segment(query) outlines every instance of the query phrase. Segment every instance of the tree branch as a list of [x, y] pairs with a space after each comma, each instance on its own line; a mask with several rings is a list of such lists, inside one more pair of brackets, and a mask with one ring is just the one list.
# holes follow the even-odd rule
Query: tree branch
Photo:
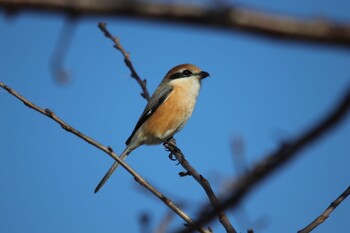
[[193, 167], [191, 165], [185, 158], [185, 157], [181, 151], [181, 150], [177, 148], [175, 144], [174, 139], [168, 142], [165, 142], [165, 145], [166, 149], [170, 150], [171, 154], [168, 156], [174, 155], [179, 162], [186, 171], [186, 172], [178, 174], [181, 176], [191, 175], [202, 187], [206, 193], [213, 208], [220, 222], [224, 227], [228, 233], [236, 233], [236, 231], [233, 227], [221, 206], [220, 202], [212, 189], [210, 184], [206, 178], [197, 172], [197, 170]]
[[298, 232], [299, 233], [307, 233], [311, 231], [317, 227], [325, 221], [339, 204], [347, 198], [350, 194], [350, 185], [336, 200], [332, 202], [326, 210], [312, 222], [307, 226]]
[[[220, 204], [208, 181], [193, 168], [185, 158], [181, 151], [176, 145], [175, 138], [169, 142], [165, 142], [164, 147], [172, 152], [170, 153], [175, 155], [177, 159], [187, 172], [190, 175], [202, 186], [206, 193], [210, 201], [218, 216], [219, 220], [222, 224], [228, 233], [236, 233], [236, 231], [231, 224], [229, 220], [223, 210], [219, 208]], [[146, 80], [142, 81], [140, 77], [136, 73], [135, 69], [132, 65], [130, 58], [128, 54], [125, 50], [120, 43], [119, 39], [113, 36], [107, 29], [105, 23], [99, 22], [98, 26], [103, 32], [107, 38], [111, 39], [115, 43], [114, 47], [118, 49], [122, 54], [124, 58], [125, 63], [131, 72], [131, 76], [136, 80], [141, 87], [143, 91], [142, 96], [148, 100], [150, 99], [147, 89], [146, 84]]]
[[49, 109], [43, 109], [31, 102], [21, 95], [14, 90], [4, 84], [5, 83], [0, 82], [0, 87], [4, 89], [21, 101], [28, 107], [50, 118], [60, 125], [63, 129], [75, 135], [84, 140], [90, 144], [101, 150], [107, 154], [115, 160], [131, 174], [137, 182], [148, 190], [157, 197], [171, 209], [186, 222], [190, 226], [203, 233], [208, 233], [209, 231], [205, 229], [200, 227], [184, 212], [171, 201], [171, 200], [161, 193], [144, 179], [134, 170], [122, 160], [114, 153], [110, 147], [103, 146], [103, 145], [77, 130], [65, 122], [61, 119], [53, 112]]
[[118, 16], [157, 21], [189, 24], [206, 27], [223, 29], [250, 33], [270, 38], [280, 39], [292, 41], [307, 42], [335, 45], [350, 48], [350, 23], [338, 23], [319, 18], [313, 19], [303, 19], [296, 17], [274, 14], [252, 9], [235, 6], [231, 6], [212, 8], [201, 6], [144, 2], [128, 1], [105, 1], [83, 0], [66, 1], [56, 0], [0, 0], [0, 8], [4, 8], [7, 12], [11, 13], [24, 10], [30, 10], [80, 16], [88, 16], [103, 15]]
[[[267, 156], [261, 161], [255, 165], [253, 169], [238, 178], [232, 190], [230, 195], [222, 200], [220, 208], [222, 209], [233, 208], [256, 186], [279, 168], [280, 168], [289, 161], [294, 158], [304, 149], [314, 143], [327, 133], [328, 133], [337, 126], [338, 126], [348, 113], [350, 109], [350, 86], [344, 96], [334, 110], [329, 113], [325, 118], [295, 139], [285, 143], [282, 145], [274, 152]], [[211, 221], [216, 216], [216, 212], [211, 210], [202, 214], [198, 219], [197, 224], [203, 225]], [[178, 232], [186, 233], [191, 232], [191, 228], [180, 230]]]
[[141, 96], [147, 100], [148, 102], [150, 98], [150, 96], [146, 86], [146, 79], [142, 80], [138, 74], [137, 73], [130, 59], [130, 56], [122, 46], [118, 38], [113, 36], [107, 29], [106, 27], [106, 23], [99, 22], [98, 26], [107, 38], [111, 39], [114, 44], [114, 48], [115, 48], [121, 52], [124, 58], [124, 62], [131, 72], [131, 77], [135, 79], [140, 86], [142, 90]]

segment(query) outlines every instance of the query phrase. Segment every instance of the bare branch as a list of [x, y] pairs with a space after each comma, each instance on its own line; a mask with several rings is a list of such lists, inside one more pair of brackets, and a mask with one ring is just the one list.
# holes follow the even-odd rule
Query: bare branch
[[114, 47], [115, 48], [121, 52], [124, 58], [124, 62], [131, 72], [131, 77], [135, 79], [142, 89], [142, 91], [141, 96], [145, 98], [148, 102], [150, 98], [150, 96], [146, 86], [146, 79], [142, 80], [141, 79], [134, 68], [134, 67], [130, 59], [130, 56], [122, 46], [118, 38], [113, 36], [107, 29], [106, 27], [106, 23], [99, 22], [98, 26], [107, 38], [111, 39], [114, 43], [115, 44]]
[[309, 42], [323, 44], [339, 45], [350, 48], [350, 23], [338, 23], [323, 19], [318, 18], [314, 19], [303, 19], [296, 17], [280, 15], [236, 6], [232, 6], [213, 8], [199, 6], [189, 5], [128, 1], [105, 1], [83, 0], [66, 1], [56, 0], [0, 0], [0, 6], [10, 13], [22, 10], [32, 10], [46, 12], [57, 12], [63, 14], [82, 16], [106, 15], [115, 16], [119, 16], [157, 21], [190, 24], [206, 27], [226, 29], [226, 30], [246, 32], [267, 37], [292, 41]]
[[206, 229], [200, 227], [184, 212], [171, 201], [171, 200], [161, 193], [144, 179], [134, 170], [116, 155], [110, 147], [104, 146], [90, 137], [82, 133], [71, 126], [65, 122], [49, 109], [45, 109], [41, 108], [28, 100], [22, 96], [14, 90], [4, 84], [5, 83], [0, 82], [0, 86], [21, 101], [28, 107], [50, 118], [60, 125], [63, 129], [75, 135], [84, 140], [90, 144], [101, 150], [107, 154], [115, 160], [123, 167], [134, 177], [135, 181], [144, 187], [156, 196], [186, 222], [190, 226], [203, 233], [209, 233]]
[[[267, 156], [261, 161], [255, 165], [253, 169], [240, 177], [236, 182], [236, 184], [233, 188], [230, 195], [221, 202], [222, 203], [220, 207], [222, 209], [232, 208], [238, 205], [241, 200], [256, 186], [279, 168], [280, 168], [289, 161], [294, 158], [304, 149], [314, 143], [323, 136], [324, 136], [337, 126], [338, 126], [348, 113], [350, 109], [350, 88], [348, 88], [344, 96], [334, 110], [317, 124], [295, 139], [285, 143], [282, 145], [274, 152]], [[199, 216], [197, 224], [203, 225], [211, 221], [216, 216], [216, 211], [211, 211], [211, 210]], [[191, 232], [191, 228], [183, 230], [179, 230], [179, 232]]]
[[[236, 233], [235, 229], [234, 229], [226, 215], [221, 209], [219, 209], [220, 204], [211, 187], [208, 181], [193, 168], [188, 162], [178, 147], [176, 147], [176, 142], [174, 138], [170, 143], [168, 142], [164, 142], [164, 146], [171, 151], [171, 153], [175, 155], [177, 159], [180, 163], [186, 170], [188, 174], [193, 176], [196, 181], [202, 186], [206, 193], [219, 218], [220, 221], [228, 233]], [[144, 92], [142, 93], [147, 93], [147, 95], [142, 94], [142, 96], [148, 100], [150, 98], [147, 90], [145, 81], [142, 81], [136, 73], [135, 69], [132, 65], [129, 55], [127, 54], [117, 38], [112, 35], [107, 29], [105, 23], [99, 23], [99, 27], [104, 33], [106, 37], [110, 39], [115, 43], [115, 47], [122, 53], [125, 59], [124, 60], [126, 64], [129, 68], [131, 70], [132, 76], [139, 84]]]
[[220, 201], [218, 199], [212, 189], [208, 180], [198, 173], [196, 169], [190, 165], [190, 164], [185, 158], [185, 157], [179, 148], [176, 147], [174, 139], [168, 142], [165, 142], [165, 148], [171, 151], [170, 157], [173, 154], [186, 171], [185, 173], [181, 173], [178, 175], [182, 176], [191, 175], [202, 187], [205, 191], [208, 197], [216, 215], [218, 216], [219, 220], [226, 230], [226, 232], [235, 233], [236, 233], [236, 231], [231, 224], [225, 213], [221, 207]]
[[326, 210], [312, 222], [307, 226], [298, 232], [299, 233], [306, 233], [310, 232], [324, 222], [330, 215], [339, 204], [347, 198], [350, 194], [350, 185], [336, 200], [332, 202]]

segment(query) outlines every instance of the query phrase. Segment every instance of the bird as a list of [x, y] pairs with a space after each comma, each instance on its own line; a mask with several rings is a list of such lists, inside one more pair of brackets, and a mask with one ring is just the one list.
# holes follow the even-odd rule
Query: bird
[[[122, 161], [135, 149], [142, 145], [154, 145], [166, 142], [184, 127], [193, 112], [200, 89], [201, 85], [201, 80], [209, 76], [208, 72], [202, 70], [196, 66], [191, 64], [182, 64], [176, 66], [169, 70], [149, 100], [136, 125], [130, 136], [125, 142], [126, 147], [119, 157]], [[107, 181], [118, 166], [119, 164], [116, 160], [96, 187], [94, 192], [97, 193]]]

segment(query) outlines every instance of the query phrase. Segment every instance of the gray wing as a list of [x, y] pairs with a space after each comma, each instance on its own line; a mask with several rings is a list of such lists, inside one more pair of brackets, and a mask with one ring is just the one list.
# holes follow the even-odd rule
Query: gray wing
[[[130, 145], [129, 144], [132, 138], [136, 132], [142, 125], [156, 110], [167, 98], [171, 92], [172, 92], [173, 88], [167, 85], [161, 86], [159, 86], [155, 92], [146, 106], [135, 127], [132, 133], [126, 142], [126, 145]], [[153, 97], [157, 96], [157, 98]]]

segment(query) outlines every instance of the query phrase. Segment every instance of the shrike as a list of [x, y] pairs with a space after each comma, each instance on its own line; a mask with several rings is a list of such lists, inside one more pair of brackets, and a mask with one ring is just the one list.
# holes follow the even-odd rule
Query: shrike
[[[190, 117], [194, 109], [201, 84], [201, 80], [209, 76], [209, 73], [203, 71], [194, 65], [188, 64], [183, 64], [174, 67], [168, 72], [149, 100], [134, 129], [130, 136], [126, 142], [126, 148], [120, 156], [120, 159], [124, 160], [132, 151], [143, 144], [150, 145], [159, 144], [170, 139], [178, 132], [182, 129]], [[118, 166], [119, 162], [115, 162], [102, 179], [95, 189], [95, 194], [99, 191]]]

